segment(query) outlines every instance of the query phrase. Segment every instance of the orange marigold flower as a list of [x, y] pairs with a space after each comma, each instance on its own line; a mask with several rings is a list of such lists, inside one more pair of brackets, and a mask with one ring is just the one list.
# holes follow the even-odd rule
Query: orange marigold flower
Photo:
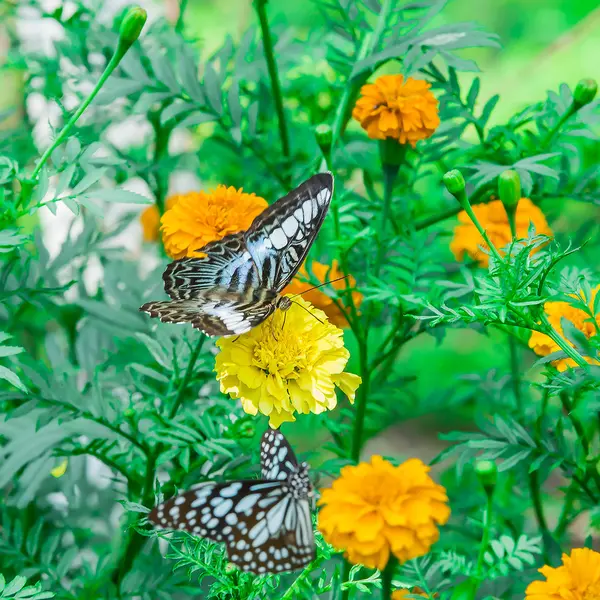
[[368, 136], [373, 139], [395, 138], [402, 144], [408, 143], [414, 147], [417, 141], [430, 137], [439, 125], [438, 102], [430, 90], [430, 84], [425, 81], [399, 75], [383, 75], [376, 79], [374, 83], [361, 86], [361, 96], [356, 102], [352, 115], [367, 132]]
[[600, 598], [600, 553], [588, 548], [573, 549], [570, 555], [562, 554], [562, 565], [556, 568], [545, 566], [538, 570], [547, 579], [544, 581], [535, 581], [529, 584], [526, 590], [526, 600], [596, 600]]
[[[146, 208], [140, 215], [140, 220], [142, 227], [143, 240], [146, 242], [157, 242], [159, 234], [160, 218], [158, 209], [156, 205], [153, 205]], [[165, 205], [167, 210], [173, 208], [177, 201], [178, 196], [171, 196], [166, 201]]]
[[[488, 267], [489, 257], [481, 248], [488, 248], [479, 232], [464, 210], [458, 214], [459, 224], [455, 227], [453, 239], [449, 247], [457, 260], [462, 260], [465, 254], [477, 261], [482, 267]], [[500, 200], [495, 200], [485, 204], [477, 204], [472, 207], [475, 214], [481, 225], [486, 231], [492, 243], [499, 250], [509, 244], [512, 240], [510, 228], [505, 208]], [[518, 204], [515, 219], [517, 238], [528, 238], [529, 223], [533, 223], [537, 234], [552, 236], [552, 232], [542, 211], [527, 198], [521, 198]]]
[[[287, 287], [283, 290], [282, 294], [295, 295], [300, 294], [308, 302], [325, 313], [331, 323], [339, 327], [347, 326], [346, 314], [349, 309], [345, 307], [343, 311], [334, 303], [333, 299], [320, 289], [310, 289], [313, 287], [307, 280], [310, 276], [304, 263], [297, 275]], [[339, 269], [337, 260], [334, 260], [330, 266], [314, 261], [311, 265], [311, 272], [321, 284], [344, 276]], [[350, 276], [345, 280], [336, 281], [331, 284], [334, 289], [343, 290], [348, 286], [353, 288], [356, 283], [355, 277]], [[355, 307], [358, 308], [362, 302], [363, 297], [361, 293], [353, 290], [352, 299]], [[341, 301], [337, 302], [342, 305]]]
[[[404, 600], [408, 598], [408, 596], [412, 596], [417, 595], [425, 597], [429, 596], [421, 590], [421, 588], [416, 587], [411, 589], [400, 589], [393, 592], [391, 596], [392, 600]], [[433, 595], [437, 598], [437, 593]]]
[[434, 482], [428, 474], [429, 468], [420, 459], [409, 459], [397, 467], [378, 456], [373, 456], [370, 463], [363, 462], [356, 466], [346, 466], [341, 471], [340, 477], [334, 481], [331, 488], [323, 490], [318, 504], [323, 506], [319, 514], [319, 528], [326, 540], [336, 548], [344, 550], [349, 562], [373, 568], [384, 569], [392, 552], [401, 562], [426, 554], [439, 537], [438, 525], [443, 524], [448, 520], [450, 512], [445, 488]]
[[268, 205], [266, 200], [253, 194], [244, 193], [241, 189], [219, 185], [216, 189], [206, 192], [191, 192], [177, 196], [174, 206], [163, 214], [161, 221], [161, 228], [164, 246], [168, 255], [175, 259], [200, 256], [197, 251], [210, 242], [220, 239], [226, 235], [247, 229], [257, 215], [261, 213]]
[[[562, 324], [563, 318], [569, 321], [589, 339], [597, 334], [600, 323], [600, 313], [595, 315], [596, 325], [588, 313], [581, 309], [573, 307], [569, 302], [559, 301], [545, 303], [544, 310], [551, 325], [569, 344], [573, 346], [564, 334]], [[548, 336], [540, 332], [533, 331], [528, 343], [535, 353], [541, 356], [546, 356], [560, 350], [559, 346]], [[572, 358], [564, 358], [552, 362], [554, 366], [561, 372], [568, 367], [578, 366]], [[596, 296], [600, 290], [600, 284], [592, 290], [591, 298], [586, 298], [582, 291], [580, 296], [590, 308], [592, 314]], [[592, 358], [584, 357], [589, 364], [600, 364]]]

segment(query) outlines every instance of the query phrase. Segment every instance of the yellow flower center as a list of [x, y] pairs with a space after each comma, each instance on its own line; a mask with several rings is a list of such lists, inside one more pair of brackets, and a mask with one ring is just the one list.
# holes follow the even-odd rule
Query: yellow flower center
[[297, 379], [300, 372], [306, 369], [308, 365], [308, 351], [311, 344], [301, 336], [282, 327], [282, 319], [272, 318], [269, 324], [256, 344], [253, 351], [254, 365], [270, 375], [279, 376], [282, 380]]

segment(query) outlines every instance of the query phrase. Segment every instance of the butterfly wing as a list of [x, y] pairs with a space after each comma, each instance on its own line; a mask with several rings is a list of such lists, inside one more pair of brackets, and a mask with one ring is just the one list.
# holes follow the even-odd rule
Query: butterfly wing
[[153, 509], [149, 516], [150, 521], [163, 528], [184, 530], [217, 542], [225, 542], [230, 561], [245, 571], [257, 573], [280, 572], [302, 567], [314, 558], [314, 540], [308, 500], [294, 499], [283, 481], [248, 480], [224, 483], [205, 483], [171, 499]]
[[284, 481], [298, 468], [298, 462], [294, 453], [289, 443], [279, 430], [269, 429], [263, 434], [261, 441], [261, 474], [264, 479]]
[[333, 176], [329, 173], [321, 173], [312, 177], [270, 206], [257, 216], [245, 235], [246, 247], [256, 266], [260, 285], [269, 289], [280, 291], [290, 282], [302, 264], [322, 224], [328, 210], [333, 191]]
[[265, 320], [275, 309], [275, 294], [266, 290], [249, 289], [242, 293], [230, 291], [220, 288], [208, 290], [198, 289], [192, 298], [179, 300], [149, 302], [143, 305], [140, 310], [167, 323], [191, 323], [193, 327], [202, 331], [209, 336], [221, 336], [226, 337], [245, 333]]
[[249, 288], [254, 288], [258, 287], [259, 278], [256, 266], [245, 245], [244, 232], [226, 236], [220, 240], [210, 243], [198, 250], [207, 256], [199, 258], [185, 258], [171, 262], [163, 274], [164, 288], [166, 293], [174, 300], [186, 300], [195, 298], [199, 290], [213, 289], [219, 287], [229, 291], [236, 291], [240, 293]]

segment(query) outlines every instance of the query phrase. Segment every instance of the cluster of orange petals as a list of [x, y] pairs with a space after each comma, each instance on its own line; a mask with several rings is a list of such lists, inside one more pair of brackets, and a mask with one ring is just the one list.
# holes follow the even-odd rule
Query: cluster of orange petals
[[[547, 302], [544, 307], [544, 311], [550, 324], [569, 344], [573, 345], [564, 334], [562, 319], [570, 322], [589, 339], [597, 334], [600, 329], [600, 313], [595, 315], [595, 323], [590, 314], [579, 308], [574, 307], [570, 303], [562, 301]], [[540, 332], [533, 331], [528, 343], [535, 353], [541, 356], [546, 356], [560, 350], [559, 346], [548, 336]], [[575, 361], [569, 357], [553, 361], [553, 365], [560, 371], [576, 366]], [[586, 299], [582, 292], [580, 298], [585, 298], [585, 302], [592, 313], [596, 297], [600, 289], [600, 284], [592, 290], [591, 297]], [[588, 357], [583, 357], [591, 364], [600, 364], [599, 362]]]
[[[489, 250], [481, 235], [465, 211], [461, 211], [458, 216], [459, 223], [455, 228], [450, 248], [457, 260], [462, 260], [466, 255], [475, 260], [483, 267], [487, 267], [489, 263], [489, 256], [482, 248]], [[512, 241], [510, 226], [505, 208], [500, 200], [495, 200], [485, 204], [477, 204], [472, 207], [476, 217], [494, 245], [499, 251]], [[527, 198], [521, 198], [518, 204], [515, 217], [516, 233], [519, 239], [527, 238], [530, 225], [532, 222], [537, 234], [552, 236], [552, 232], [542, 211]]]
[[356, 102], [352, 115], [366, 131], [371, 139], [397, 139], [399, 143], [415, 146], [417, 141], [430, 137], [441, 123], [438, 114], [438, 101], [430, 90], [430, 84], [425, 81], [399, 75], [383, 75], [376, 79], [374, 83], [364, 85], [361, 89], [361, 95]]
[[448, 499], [445, 488], [434, 482], [428, 474], [429, 468], [419, 459], [410, 459], [396, 467], [379, 456], [374, 456], [370, 462], [342, 468], [339, 478], [334, 481], [331, 488], [323, 490], [319, 502], [322, 508], [319, 514], [319, 528], [327, 542], [344, 552], [350, 562], [374, 568], [383, 569], [393, 553], [401, 562], [426, 554], [439, 537], [438, 526], [447, 522], [450, 514]]
[[526, 600], [600, 600], [600, 553], [588, 548], [573, 549], [570, 555], [562, 554], [562, 565], [555, 568], [548, 566], [542, 567], [539, 571], [545, 577], [545, 581], [533, 581], [526, 589]]
[[[347, 326], [346, 314], [350, 311], [341, 301], [336, 302], [320, 289], [310, 289], [315, 286], [308, 281], [310, 277], [305, 263], [290, 284], [281, 293], [288, 295], [302, 295], [303, 299], [324, 312], [331, 323], [339, 327]], [[309, 269], [317, 280], [317, 285], [330, 281], [333, 288], [342, 291], [348, 287], [353, 288], [356, 284], [354, 277], [350, 276], [344, 279], [338, 279], [344, 277], [335, 259], [330, 266], [313, 260]], [[352, 291], [352, 300], [355, 307], [360, 307], [363, 297], [360, 292]]]
[[227, 235], [247, 229], [255, 218], [268, 206], [266, 200], [253, 194], [244, 193], [242, 189], [220, 185], [215, 189], [208, 192], [200, 191], [177, 195], [169, 199], [173, 204], [163, 215], [161, 221], [161, 229], [165, 250], [169, 256], [175, 259], [202, 256], [197, 251], [208, 243], [222, 238]]

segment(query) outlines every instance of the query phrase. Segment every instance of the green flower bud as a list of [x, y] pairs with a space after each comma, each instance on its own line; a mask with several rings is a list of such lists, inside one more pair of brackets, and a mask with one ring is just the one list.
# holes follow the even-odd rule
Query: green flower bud
[[513, 170], [506, 170], [498, 177], [498, 184], [499, 196], [506, 208], [515, 208], [521, 198], [521, 189], [520, 178], [517, 172]]
[[448, 172], [443, 176], [442, 180], [449, 193], [453, 195], [464, 209], [468, 211], [470, 207], [465, 190], [466, 186], [464, 178], [462, 174], [459, 170], [455, 169]]
[[332, 131], [331, 127], [327, 124], [319, 124], [314, 130], [316, 139], [325, 157], [327, 157], [331, 149], [332, 137]]
[[118, 51], [124, 54], [134, 42], [138, 39], [147, 19], [147, 14], [145, 10], [137, 5], [128, 9], [125, 13], [122, 19], [119, 30], [119, 34]]
[[598, 85], [595, 79], [587, 78], [579, 81], [574, 92], [574, 104], [577, 109], [589, 104], [596, 96]]
[[491, 494], [495, 487], [497, 479], [497, 467], [494, 461], [488, 460], [478, 460], [475, 465], [475, 471], [480, 483], [488, 495]]

